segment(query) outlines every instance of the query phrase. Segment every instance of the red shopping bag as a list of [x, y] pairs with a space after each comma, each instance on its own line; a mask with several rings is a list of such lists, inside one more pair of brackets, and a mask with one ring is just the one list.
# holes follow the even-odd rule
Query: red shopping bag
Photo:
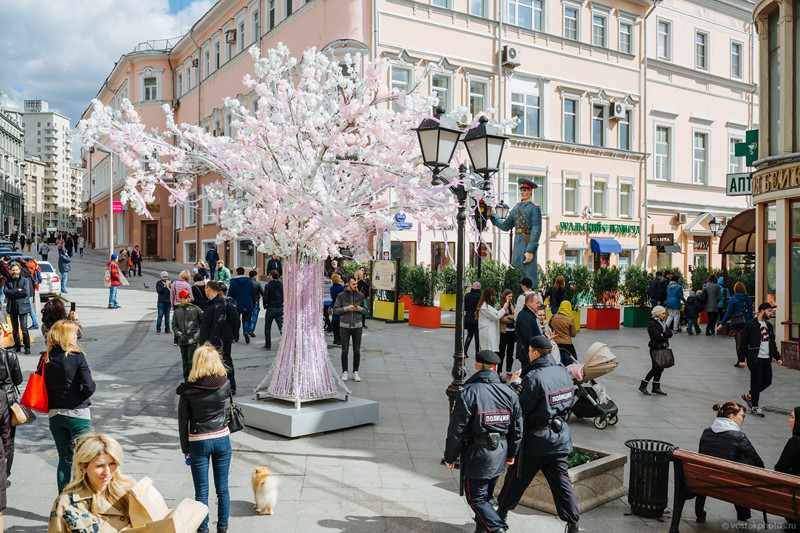
[[49, 409], [48, 395], [44, 377], [44, 366], [47, 354], [41, 357], [39, 365], [35, 373], [31, 373], [23, 395], [19, 403], [35, 412], [43, 413], [47, 413]]

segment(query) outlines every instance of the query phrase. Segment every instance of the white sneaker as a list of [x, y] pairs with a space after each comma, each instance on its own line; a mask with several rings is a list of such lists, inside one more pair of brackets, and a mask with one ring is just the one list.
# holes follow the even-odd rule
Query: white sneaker
[[341, 380], [344, 382], [347, 382], [348, 380], [348, 372], [346, 371], [344, 371], [341, 376]]
[[362, 381], [357, 371], [354, 371], [353, 376], [353, 380], [356, 382], [360, 382]]

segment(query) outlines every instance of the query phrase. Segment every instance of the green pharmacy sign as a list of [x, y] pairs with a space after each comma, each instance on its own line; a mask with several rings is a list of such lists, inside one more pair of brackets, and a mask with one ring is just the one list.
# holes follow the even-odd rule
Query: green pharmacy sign
[[749, 130], [745, 132], [745, 142], [741, 143], [736, 143], [734, 146], [734, 155], [738, 157], [744, 156], [747, 167], [752, 166], [754, 162], [758, 159], [759, 147], [758, 130]]
[[636, 225], [631, 225], [594, 223], [561, 222], [558, 228], [562, 231], [571, 232], [600, 233], [607, 233], [623, 235], [636, 235], [640, 234], [640, 226]]

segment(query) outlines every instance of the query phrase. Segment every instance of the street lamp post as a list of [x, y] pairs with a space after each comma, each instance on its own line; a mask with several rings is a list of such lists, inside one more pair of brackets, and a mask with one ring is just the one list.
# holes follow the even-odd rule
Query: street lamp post
[[[465, 185], [468, 168], [462, 163], [459, 167], [458, 183], [450, 185], [449, 189], [455, 196], [458, 207], [456, 218], [457, 228], [456, 286], [455, 329], [453, 367], [451, 373], [453, 380], [446, 390], [451, 412], [464, 383], [466, 372], [464, 365], [463, 340], [464, 274], [464, 254], [466, 207], [469, 191]], [[432, 184], [450, 184], [449, 179], [441, 175], [441, 171], [449, 166], [462, 132], [445, 124], [442, 118], [445, 109], [438, 107], [435, 118], [424, 119], [417, 130], [424, 163], [433, 173]], [[484, 177], [483, 190], [491, 190], [490, 175], [499, 169], [500, 158], [506, 138], [487, 129], [488, 118], [482, 117], [479, 125], [468, 131], [464, 140], [475, 171]]]

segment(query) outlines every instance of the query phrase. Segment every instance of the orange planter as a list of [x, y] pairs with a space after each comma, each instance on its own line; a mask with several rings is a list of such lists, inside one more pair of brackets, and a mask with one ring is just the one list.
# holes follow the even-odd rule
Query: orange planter
[[587, 311], [587, 329], [619, 329], [620, 325], [620, 309], [618, 308], [601, 309], [589, 308]]
[[413, 303], [410, 296], [408, 295], [403, 295], [399, 297], [398, 301], [403, 303], [406, 310], [410, 309], [413, 304]]
[[411, 305], [409, 312], [409, 325], [430, 328], [441, 328], [441, 307], [429, 307], [425, 306]]

